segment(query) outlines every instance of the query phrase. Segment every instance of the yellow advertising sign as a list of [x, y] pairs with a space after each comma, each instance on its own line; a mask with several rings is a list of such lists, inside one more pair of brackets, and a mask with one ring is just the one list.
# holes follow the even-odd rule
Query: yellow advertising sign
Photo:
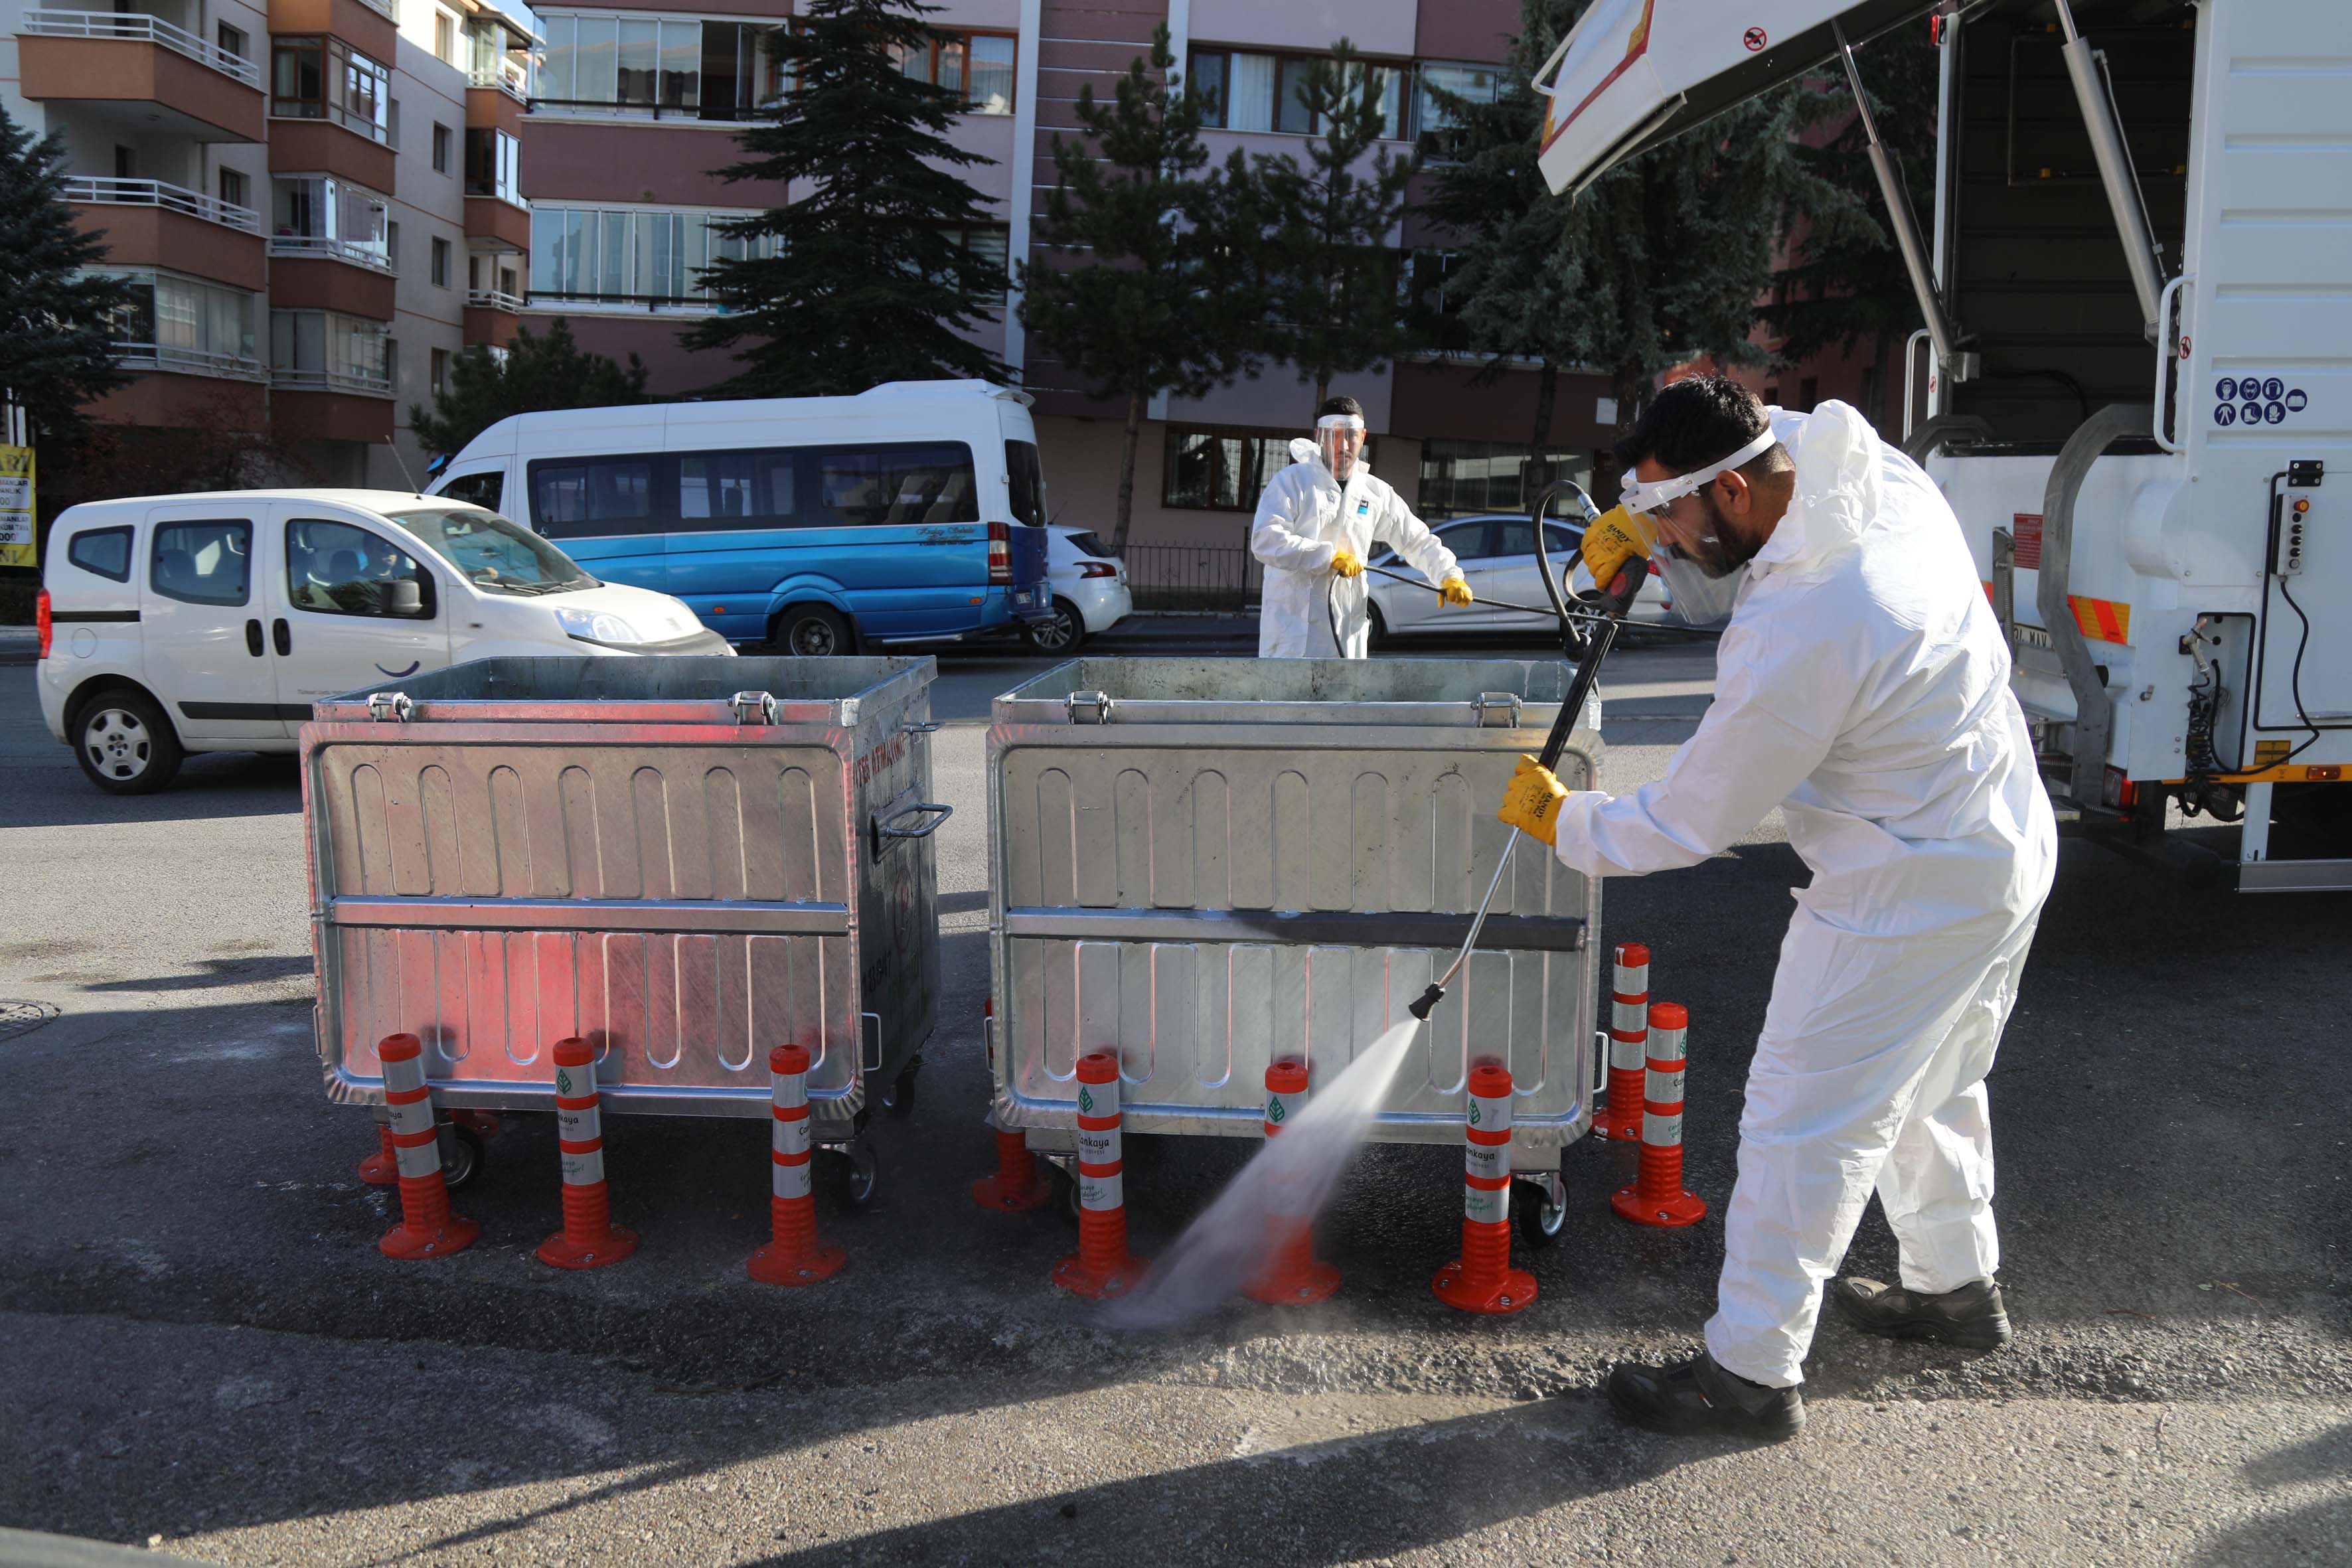
[[35, 453], [28, 447], [0, 445], [0, 566], [37, 566], [34, 511]]

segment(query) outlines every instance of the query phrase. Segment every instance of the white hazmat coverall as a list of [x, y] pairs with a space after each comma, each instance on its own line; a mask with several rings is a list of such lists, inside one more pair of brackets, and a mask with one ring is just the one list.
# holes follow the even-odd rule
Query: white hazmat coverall
[[1717, 1312], [1706, 1327], [1708, 1352], [1730, 1373], [1773, 1387], [1799, 1384], [1822, 1296], [1874, 1187], [1899, 1243], [1904, 1287], [1937, 1294], [1993, 1275], [1999, 1263], [1986, 1078], [2057, 858], [2055, 826], [2021, 710], [2008, 688], [2011, 663], [1954, 515], [1929, 479], [1845, 404], [1828, 401], [1811, 415], [1775, 419], [1795, 461], [1795, 496], [1754, 563], [1720, 645], [1713, 706], [1660, 779], [1624, 797], [1575, 792], [1561, 803], [1555, 840], [1561, 862], [1590, 876], [1635, 875], [1693, 865], [1722, 850], [1780, 805], [1792, 846], [1812, 870], [1785, 937], [1746, 1093]]
[[[1311, 440], [1294, 439], [1289, 446], [1296, 461], [1269, 481], [1257, 507], [1249, 547], [1264, 567], [1259, 658], [1366, 658], [1369, 647], [1369, 574], [1335, 579], [1330, 568], [1335, 551], [1343, 547], [1368, 560], [1374, 542], [1386, 542], [1434, 585], [1458, 570], [1454, 556], [1360, 458], [1344, 483], [1337, 479]], [[1341, 641], [1335, 647], [1330, 623], [1335, 606]]]

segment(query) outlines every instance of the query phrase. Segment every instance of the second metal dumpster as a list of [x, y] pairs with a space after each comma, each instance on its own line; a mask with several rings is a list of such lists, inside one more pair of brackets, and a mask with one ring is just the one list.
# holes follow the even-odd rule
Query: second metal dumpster
[[798, 1042], [812, 1052], [809, 1093], [818, 1142], [847, 1143], [877, 1083], [906, 1096], [937, 1010], [936, 851], [926, 840], [948, 812], [930, 801], [929, 658], [586, 658], [485, 659], [320, 703], [300, 741], [319, 980], [319, 1047], [332, 1100], [381, 1103], [380, 1039], [399, 1031], [419, 1036], [439, 1101], [456, 1108], [551, 1109], [553, 1043], [577, 1034], [600, 1047], [598, 1083], [608, 1110], [767, 1117], [770, 1047]]
[[[1259, 1136], [1268, 1062], [1303, 1057], [1319, 1086], [1396, 1021], [1458, 950], [1508, 835], [1494, 812], [1518, 753], [1539, 750], [1571, 673], [1558, 663], [1498, 660], [1280, 661], [1108, 658], [1063, 664], [996, 700], [988, 744], [995, 1113], [1044, 1153], [1061, 1154], [1075, 1123], [1077, 1058], [1115, 1047], [1123, 1064], [1122, 1114], [1135, 1131]], [[1377, 1118], [1378, 1141], [1459, 1142], [1468, 1068], [1481, 1058], [1507, 1064], [1517, 1085], [1515, 1170], [1556, 1173], [1561, 1147], [1589, 1129], [1594, 1080], [1599, 888], [1527, 839], [1503, 882], [1480, 942]], [[1589, 788], [1599, 736], [1582, 727], [1558, 771], [1566, 786]]]

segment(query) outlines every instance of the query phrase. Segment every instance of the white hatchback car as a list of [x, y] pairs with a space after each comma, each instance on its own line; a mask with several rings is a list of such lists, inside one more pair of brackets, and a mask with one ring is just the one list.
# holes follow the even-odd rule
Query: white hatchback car
[[142, 794], [168, 784], [188, 752], [293, 752], [314, 701], [474, 658], [496, 656], [732, 655], [730, 646], [675, 597], [598, 581], [531, 531], [468, 503], [394, 492], [320, 489], [201, 493], [98, 501], [68, 508], [54, 524], [40, 599], [39, 701], [49, 732], [70, 746], [90, 781], [111, 794]]
[[1048, 619], [1025, 623], [1024, 637], [1030, 647], [1042, 653], [1059, 654], [1072, 653], [1090, 637], [1103, 631], [1132, 613], [1132, 600], [1124, 563], [1109, 552], [1108, 542], [1092, 531], [1049, 525], [1047, 562], [1054, 613]]
[[[1433, 532], [1454, 552], [1475, 597], [1467, 609], [1444, 608], [1436, 594], [1420, 584], [1421, 575], [1382, 546], [1368, 563], [1405, 575], [1412, 584], [1375, 575], [1370, 578], [1371, 635], [1376, 642], [1391, 636], [1432, 636], [1451, 633], [1549, 633], [1558, 626], [1543, 586], [1531, 520], [1523, 513], [1466, 517], [1431, 524]], [[1643, 583], [1628, 620], [1634, 624], [1681, 625], [1661, 579], [1654, 574]], [[1555, 571], [1579, 566], [1582, 522], [1553, 520], [1546, 523], [1545, 545]], [[1589, 590], [1590, 579], [1577, 571], [1570, 586]], [[1544, 610], [1540, 616], [1503, 609], [1501, 604]]]

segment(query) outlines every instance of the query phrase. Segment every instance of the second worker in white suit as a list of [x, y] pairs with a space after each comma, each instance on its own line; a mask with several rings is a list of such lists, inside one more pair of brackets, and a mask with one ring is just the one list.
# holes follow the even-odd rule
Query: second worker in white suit
[[1333, 396], [1321, 406], [1315, 441], [1293, 440], [1294, 463], [1270, 479], [1257, 507], [1251, 537], [1251, 552], [1264, 566], [1259, 658], [1366, 658], [1370, 633], [1365, 562], [1375, 543], [1386, 543], [1440, 590], [1447, 605], [1468, 605], [1473, 596], [1453, 554], [1360, 457], [1367, 431], [1360, 406], [1353, 397]]

